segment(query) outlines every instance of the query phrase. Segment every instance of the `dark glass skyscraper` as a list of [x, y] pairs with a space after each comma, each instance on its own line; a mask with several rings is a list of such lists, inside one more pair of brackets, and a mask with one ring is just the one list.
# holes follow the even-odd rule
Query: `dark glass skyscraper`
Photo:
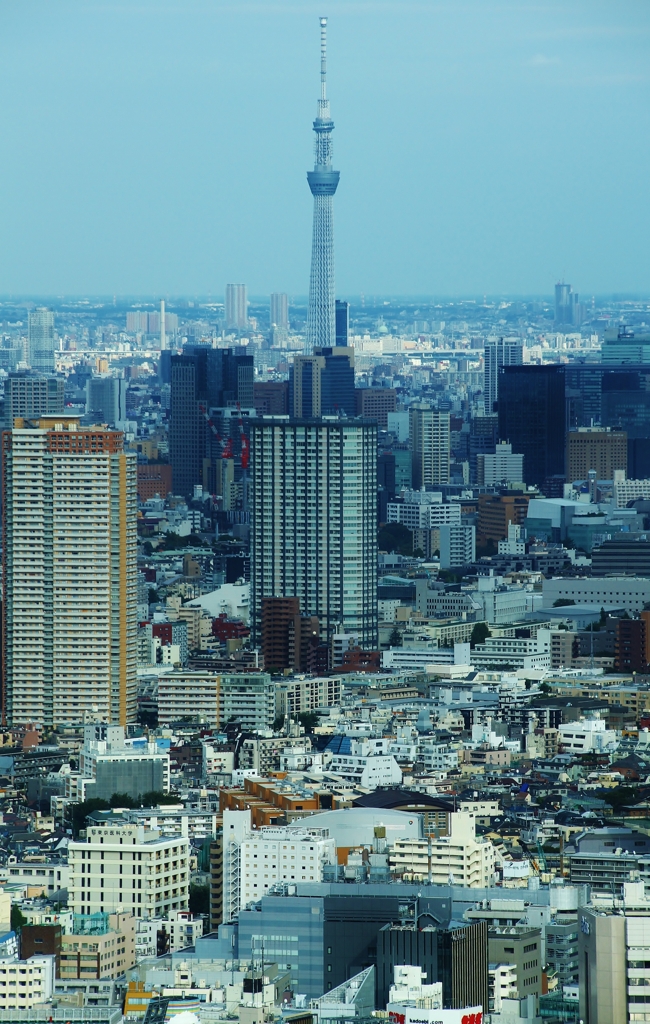
[[513, 452], [524, 455], [524, 477], [527, 485], [535, 485], [543, 489], [558, 485], [564, 476], [566, 423], [565, 382], [564, 367], [559, 365], [537, 366], [503, 366], [500, 371], [498, 409], [500, 440], [511, 443]]
[[217, 349], [199, 345], [186, 347], [181, 355], [171, 356], [171, 420], [169, 440], [174, 494], [191, 496], [194, 485], [202, 482], [202, 466], [207, 446], [207, 416], [211, 409], [237, 404], [250, 409], [253, 405], [253, 357], [245, 354], [241, 349]]
[[356, 416], [356, 399], [354, 369], [354, 351], [351, 347], [340, 348], [317, 348], [311, 356], [296, 356], [290, 370], [289, 405], [291, 415], [301, 419], [324, 415], [344, 415], [351, 418]]
[[336, 347], [347, 347], [349, 338], [349, 303], [345, 301], [337, 299], [335, 303], [335, 325]]

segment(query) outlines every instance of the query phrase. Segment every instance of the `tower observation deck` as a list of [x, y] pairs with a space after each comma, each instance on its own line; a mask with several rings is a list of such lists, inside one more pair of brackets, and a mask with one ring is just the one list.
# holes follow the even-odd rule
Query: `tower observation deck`
[[315, 347], [322, 346], [331, 347], [335, 345], [335, 299], [333, 225], [333, 197], [337, 189], [340, 174], [332, 168], [332, 133], [334, 126], [331, 117], [326, 85], [326, 42], [327, 18], [320, 17], [321, 45], [321, 91], [313, 127], [315, 134], [315, 153], [314, 170], [307, 173], [308, 183], [314, 199], [312, 247], [306, 351], [311, 353]]

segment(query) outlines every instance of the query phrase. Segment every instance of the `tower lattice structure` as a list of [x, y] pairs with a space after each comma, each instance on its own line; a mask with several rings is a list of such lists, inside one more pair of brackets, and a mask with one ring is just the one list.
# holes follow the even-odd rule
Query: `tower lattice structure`
[[334, 126], [331, 116], [326, 84], [326, 42], [327, 18], [320, 17], [321, 45], [321, 93], [318, 101], [317, 116], [313, 123], [315, 135], [315, 155], [314, 170], [307, 173], [308, 182], [314, 199], [312, 250], [307, 330], [307, 352], [312, 352], [315, 347], [322, 346], [331, 347], [335, 345], [335, 298], [333, 224], [333, 198], [338, 185], [340, 174], [332, 168], [332, 133]]

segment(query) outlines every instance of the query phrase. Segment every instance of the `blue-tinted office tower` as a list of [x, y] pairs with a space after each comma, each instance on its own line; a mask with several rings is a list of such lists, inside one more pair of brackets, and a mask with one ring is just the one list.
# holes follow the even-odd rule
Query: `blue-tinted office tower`
[[500, 369], [498, 392], [498, 418], [499, 440], [511, 443], [513, 452], [524, 455], [524, 478], [528, 485], [535, 485], [544, 490], [547, 495], [560, 493], [565, 471], [565, 445], [566, 425], [565, 368], [559, 365], [537, 366], [524, 365], [520, 366], [504, 366]]
[[332, 169], [332, 133], [334, 124], [331, 118], [326, 86], [326, 31], [327, 19], [323, 17], [320, 21], [321, 31], [321, 93], [313, 126], [316, 137], [314, 170], [307, 173], [309, 186], [314, 199], [313, 228], [306, 353], [311, 353], [316, 346], [333, 347], [336, 342], [334, 258], [333, 239], [333, 198], [339, 182], [339, 172]]
[[296, 356], [290, 370], [289, 402], [290, 414], [298, 418], [318, 417], [322, 415], [337, 415], [352, 418], [356, 416], [356, 399], [354, 369], [354, 349], [348, 347], [316, 348], [311, 356]]
[[335, 325], [336, 347], [347, 347], [349, 339], [349, 303], [342, 300], [336, 300], [335, 305]]
[[207, 345], [185, 346], [182, 355], [171, 355], [171, 417], [169, 441], [174, 494], [192, 496], [194, 485], [202, 482], [203, 460], [206, 456], [209, 430], [205, 421], [210, 410], [240, 404], [243, 409], [253, 407], [253, 357], [245, 354], [245, 349], [214, 349]]

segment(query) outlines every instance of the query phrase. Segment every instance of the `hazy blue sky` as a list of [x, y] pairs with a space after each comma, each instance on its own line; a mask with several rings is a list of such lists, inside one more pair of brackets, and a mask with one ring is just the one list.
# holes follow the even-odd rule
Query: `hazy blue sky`
[[650, 291], [650, 3], [646, 0], [515, 0], [385, 0], [257, 0], [0, 0], [0, 293], [90, 293], [223, 294], [225, 281], [246, 281], [252, 294], [308, 291], [312, 202], [305, 176], [312, 160], [312, 122], [318, 90], [318, 14], [329, 14], [329, 82], [333, 116], [335, 164], [342, 176], [334, 207], [338, 294], [407, 294], [548, 293], [562, 274], [581, 293]]

